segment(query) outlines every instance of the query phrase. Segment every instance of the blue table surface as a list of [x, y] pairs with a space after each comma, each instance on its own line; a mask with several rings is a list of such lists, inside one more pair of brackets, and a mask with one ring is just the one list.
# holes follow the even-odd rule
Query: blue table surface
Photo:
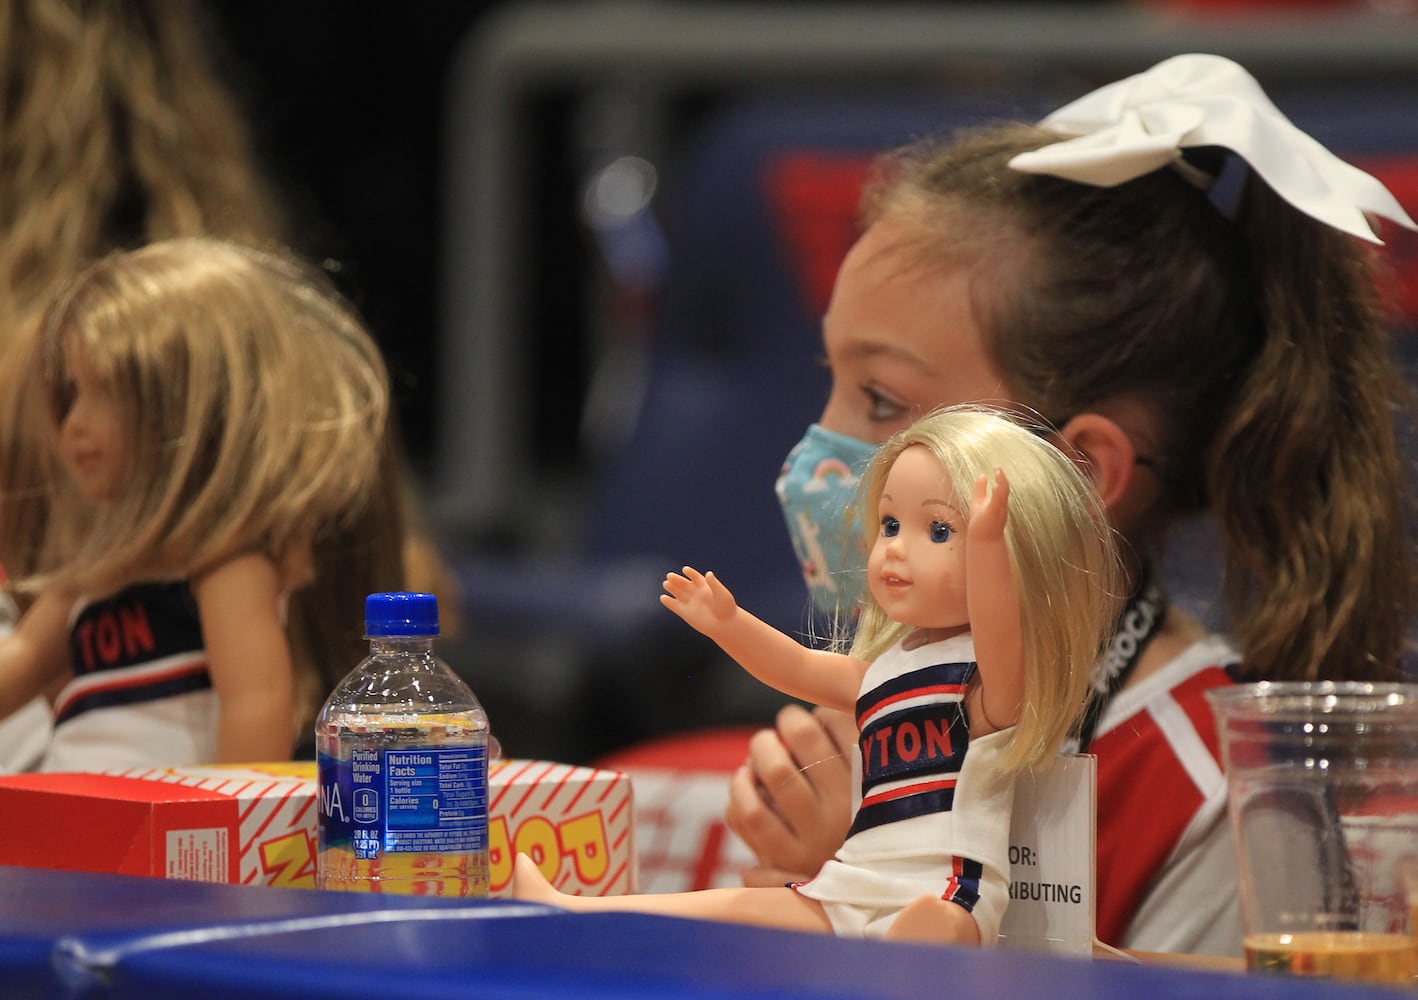
[[369, 996], [384, 998], [677, 997], [694, 998], [920, 998], [930, 996], [1119, 1000], [1206, 997], [1210, 1000], [1359, 1000], [1394, 996], [1390, 989], [1025, 954], [889, 944], [632, 914], [577, 915], [508, 901], [470, 902], [231, 886], [0, 866], [0, 991], [6, 998], [169, 998], [299, 1000]]

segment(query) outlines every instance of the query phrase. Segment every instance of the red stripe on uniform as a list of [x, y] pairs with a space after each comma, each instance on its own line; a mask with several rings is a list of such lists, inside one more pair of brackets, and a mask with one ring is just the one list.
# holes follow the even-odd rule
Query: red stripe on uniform
[[859, 728], [863, 721], [886, 707], [904, 700], [941, 695], [958, 695], [963, 697], [966, 690], [966, 685], [959, 684], [926, 686], [912, 689], [890, 697], [884, 698], [859, 713], [857, 720]]
[[[199, 662], [180, 666], [159, 672], [145, 673], [139, 676], [118, 677], [103, 683], [85, 684], [77, 690], [72, 690], [69, 695], [55, 704], [54, 713], [55, 718], [61, 718], [74, 702], [98, 694], [165, 682], [174, 679], [207, 671], [207, 664], [204, 660]], [[101, 677], [103, 672], [88, 676]]]
[[956, 787], [957, 778], [950, 778], [929, 782], [921, 782], [868, 795], [862, 799], [861, 808], [864, 808], [911, 795]]
[[[1155, 878], [1204, 801], [1183, 764], [1146, 709], [1097, 736], [1089, 750], [1097, 757], [1097, 813], [1109, 819], [1097, 827], [1097, 936], [1112, 944], [1121, 941]], [[1198, 731], [1214, 755], [1215, 733], [1204, 691], [1233, 683], [1220, 666], [1203, 670], [1172, 690], [1172, 697], [1193, 722], [1201, 722]], [[1156, 790], [1166, 788], [1168, 793], [1160, 796]]]

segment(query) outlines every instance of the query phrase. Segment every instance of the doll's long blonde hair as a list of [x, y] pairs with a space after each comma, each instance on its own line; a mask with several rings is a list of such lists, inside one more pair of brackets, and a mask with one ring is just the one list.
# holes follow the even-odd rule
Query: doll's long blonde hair
[[[1116, 624], [1124, 588], [1116, 543], [1101, 500], [1078, 464], [1005, 411], [973, 405], [938, 409], [895, 435], [877, 453], [862, 479], [863, 534], [870, 540], [878, 528], [875, 513], [889, 470], [906, 448], [922, 445], [940, 461], [959, 510], [968, 519], [971, 496], [978, 477], [1002, 468], [1010, 483], [1005, 537], [1017, 592], [1024, 642], [1025, 700], [1002, 765], [1013, 770], [1044, 764], [1057, 752], [1081, 713], [1093, 668]], [[893, 622], [868, 595], [850, 651], [859, 659], [874, 660], [913, 629]]]
[[56, 473], [46, 554], [51, 571], [30, 582], [79, 594], [104, 594], [141, 579], [194, 578], [242, 552], [260, 551], [281, 564], [366, 504], [375, 487], [389, 402], [387, 374], [377, 348], [355, 315], [318, 272], [284, 256], [209, 238], [179, 238], [108, 256], [79, 273], [44, 315], [34, 363], [56, 431], [73, 395], [65, 356], [77, 352], [118, 402], [130, 463], [120, 495], [108, 502], [89, 505]]

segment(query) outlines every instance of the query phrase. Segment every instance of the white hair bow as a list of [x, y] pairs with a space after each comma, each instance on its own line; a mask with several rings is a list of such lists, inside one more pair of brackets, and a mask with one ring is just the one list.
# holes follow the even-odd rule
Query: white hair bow
[[1266, 96], [1252, 76], [1233, 61], [1215, 55], [1189, 54], [1172, 57], [1144, 72], [1103, 87], [1051, 113], [1038, 124], [1071, 138], [1013, 157], [1009, 166], [1024, 172], [1046, 174], [1101, 187], [1114, 186], [1168, 165], [1180, 165], [1183, 147], [1225, 147], [1242, 157], [1279, 195], [1297, 209], [1337, 229], [1377, 244], [1382, 242], [1363, 213], [1383, 216], [1414, 230], [1418, 227], [1379, 180], [1340, 159], [1289, 121]]

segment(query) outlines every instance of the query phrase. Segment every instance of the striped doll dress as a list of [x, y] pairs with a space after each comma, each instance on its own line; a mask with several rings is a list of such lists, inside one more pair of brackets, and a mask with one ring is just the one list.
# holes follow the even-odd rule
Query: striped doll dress
[[976, 667], [970, 635], [963, 634], [907, 650], [899, 643], [872, 663], [864, 676], [856, 706], [862, 769], [861, 799], [844, 845], [813, 879], [793, 886], [799, 892], [822, 903], [836, 933], [845, 936], [881, 937], [901, 908], [927, 892], [959, 904], [974, 915], [986, 945], [994, 942], [1007, 900], [1009, 824], [1013, 800], [1013, 776], [1002, 774], [997, 762], [1011, 732], [1006, 729], [971, 740], [964, 698]]
[[57, 695], [54, 708], [54, 732], [41, 771], [88, 771], [113, 768], [186, 766], [215, 759], [218, 707], [210, 676], [198, 609], [190, 587], [184, 580], [137, 583], [101, 600], [81, 601], [71, 615], [69, 645], [73, 678]]

